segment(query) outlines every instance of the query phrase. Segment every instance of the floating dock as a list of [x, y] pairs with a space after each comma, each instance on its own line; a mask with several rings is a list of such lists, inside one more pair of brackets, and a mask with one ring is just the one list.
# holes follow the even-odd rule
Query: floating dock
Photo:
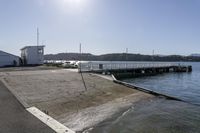
[[176, 63], [135, 63], [126, 63], [128, 62], [122, 63], [106, 63], [88, 62], [84, 62], [86, 63], [81, 63], [78, 68], [79, 70], [79, 72], [89, 72], [98, 73], [109, 74], [113, 74], [117, 79], [129, 77], [134, 77], [143, 76], [154, 75], [163, 73], [176, 72], [192, 72], [192, 66], [188, 65], [184, 65]]

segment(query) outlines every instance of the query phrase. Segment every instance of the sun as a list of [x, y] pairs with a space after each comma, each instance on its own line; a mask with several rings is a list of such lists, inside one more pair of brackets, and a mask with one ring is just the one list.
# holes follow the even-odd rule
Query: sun
[[60, 0], [59, 5], [60, 3], [59, 8], [63, 11], [61, 12], [70, 13], [78, 13], [82, 12], [87, 9], [88, 5], [88, 1], [87, 3], [88, 0]]
[[63, 3], [70, 4], [76, 4], [77, 5], [81, 4], [84, 0], [62, 0], [65, 2]]

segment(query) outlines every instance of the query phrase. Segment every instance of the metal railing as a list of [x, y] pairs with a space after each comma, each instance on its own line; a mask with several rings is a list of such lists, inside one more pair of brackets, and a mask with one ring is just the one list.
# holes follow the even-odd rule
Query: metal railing
[[[111, 64], [111, 62], [107, 63], [95, 62], [84, 62], [82, 63], [81, 64], [81, 71], [85, 72], [90, 71], [96, 71], [111, 70], [115, 70], [130, 69], [147, 68], [151, 68], [155, 67], [156, 68], [160, 67], [164, 67], [177, 66], [181, 64], [176, 63], [158, 63], [152, 62], [154, 63], [148, 62], [144, 63], [132, 62], [126, 62], [116, 63], [112, 62]], [[78, 67], [78, 68], [80, 72], [80, 64]]]

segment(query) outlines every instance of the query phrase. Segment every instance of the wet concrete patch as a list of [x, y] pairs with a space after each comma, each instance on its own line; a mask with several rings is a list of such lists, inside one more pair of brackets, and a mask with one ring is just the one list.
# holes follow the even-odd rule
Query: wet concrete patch
[[142, 103], [140, 101], [140, 103], [136, 105], [123, 116], [119, 118], [119, 114], [113, 116], [113, 118], [103, 122], [89, 131], [87, 132], [94, 133], [119, 133], [117, 132], [124, 133], [178, 133], [199, 133], [200, 131], [200, 107], [186, 103], [178, 101], [157, 98], [152, 101], [148, 102], [146, 101]]

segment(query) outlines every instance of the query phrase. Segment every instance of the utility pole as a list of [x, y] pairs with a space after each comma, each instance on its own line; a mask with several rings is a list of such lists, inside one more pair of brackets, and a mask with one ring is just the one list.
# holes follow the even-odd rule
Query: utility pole
[[80, 58], [80, 64], [79, 62], [80, 66], [80, 72], [83, 83], [85, 90], [86, 92], [87, 90], [87, 89], [85, 81], [81, 70], [82, 68], [81, 64], [82, 52], [82, 47], [81, 42], [79, 46]]
[[126, 48], [126, 61], [128, 61], [128, 48]]
[[80, 54], [82, 54], [82, 47], [80, 42], [79, 49]]
[[126, 53], [128, 53], [128, 48], [126, 48]]
[[126, 48], [126, 54], [125, 52], [126, 57], [126, 61], [125, 66], [127, 70], [127, 66], [128, 56], [128, 48]]
[[153, 49], [152, 54], [152, 61], [154, 61], [154, 53], [155, 51]]
[[81, 73], [81, 68], [82, 68], [81, 64], [82, 58], [82, 44], [80, 42], [79, 46], [79, 50], [80, 58], [79, 56], [80, 66], [80, 71]]
[[153, 49], [152, 54], [154, 57], [154, 52], [155, 52]]

